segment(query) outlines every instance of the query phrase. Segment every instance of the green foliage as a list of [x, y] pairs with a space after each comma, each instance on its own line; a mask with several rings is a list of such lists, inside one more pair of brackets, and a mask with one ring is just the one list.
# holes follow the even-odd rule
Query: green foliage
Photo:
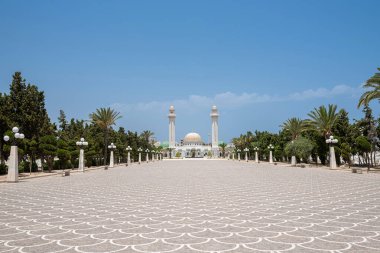
[[3, 175], [7, 173], [8, 167], [4, 164], [0, 164], [0, 175]]
[[33, 162], [33, 163], [28, 162], [30, 161], [24, 161], [24, 160], [19, 163], [19, 173], [29, 173], [31, 169], [32, 172], [36, 172], [38, 171], [38, 167], [37, 163]]
[[314, 146], [312, 142], [308, 139], [303, 137], [300, 137], [295, 140], [288, 143], [285, 147], [285, 151], [288, 156], [292, 156], [294, 155], [298, 158], [303, 160], [304, 161], [308, 161], [309, 157], [312, 153]]
[[175, 156], [176, 158], [180, 158], [181, 157], [181, 153], [179, 152], [177, 152]]
[[318, 108], [313, 108], [315, 109], [308, 114], [310, 118], [306, 123], [308, 127], [309, 128], [318, 132], [327, 139], [331, 134], [332, 136], [332, 130], [334, 125], [338, 118], [338, 114], [336, 111], [337, 107], [338, 106], [329, 104], [327, 109], [325, 106], [321, 106]]
[[341, 143], [340, 147], [341, 153], [342, 159], [343, 157], [344, 162], [349, 163], [347, 164], [351, 165], [351, 158], [352, 150], [349, 144], [347, 143]]
[[227, 144], [223, 142], [219, 144], [220, 149], [221, 147], [222, 152], [222, 156], [225, 157], [225, 150], [227, 146]]
[[69, 168], [69, 163], [70, 165], [72, 164], [67, 162], [70, 160], [70, 152], [68, 150], [64, 149], [58, 149], [57, 152], [57, 156], [59, 159], [59, 169], [64, 169]]
[[[375, 73], [372, 77], [368, 79], [366, 83], [363, 87], [363, 88], [367, 89], [367, 91], [363, 93], [359, 100], [358, 107], [357, 105], [358, 108], [362, 106], [368, 106], [371, 101], [376, 99], [380, 101], [380, 72], [376, 73]], [[378, 71], [380, 71], [380, 68], [378, 68]]]
[[47, 135], [42, 137], [41, 136], [39, 147], [41, 153], [44, 158], [46, 159], [47, 163], [47, 167], [50, 173], [53, 168], [53, 164], [54, 158], [57, 154], [57, 140], [55, 136], [51, 135]]
[[305, 122], [302, 120], [298, 118], [291, 118], [284, 122], [281, 126], [284, 132], [288, 133], [291, 136], [291, 140], [294, 140], [300, 136], [301, 134], [305, 129]]
[[90, 118], [91, 118], [93, 124], [97, 125], [99, 128], [103, 130], [104, 134], [104, 144], [103, 142], [104, 148], [104, 165], [108, 164], [107, 163], [107, 152], [108, 140], [109, 128], [110, 128], [114, 125], [115, 125], [116, 121], [121, 118], [120, 113], [110, 108], [99, 108], [101, 109], [97, 109], [94, 113], [90, 114]]
[[360, 136], [356, 138], [356, 143], [358, 150], [360, 154], [366, 153], [371, 151], [371, 145], [367, 138], [363, 136]]

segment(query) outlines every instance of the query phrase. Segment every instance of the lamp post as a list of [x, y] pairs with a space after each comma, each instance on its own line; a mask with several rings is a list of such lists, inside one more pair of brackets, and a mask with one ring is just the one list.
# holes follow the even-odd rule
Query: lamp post
[[137, 149], [139, 150], [137, 150], [139, 154], [138, 160], [138, 164], [141, 164], [141, 152], [144, 151], [140, 148]]
[[248, 162], [248, 155], [249, 149], [247, 148], [244, 149], [245, 155], [245, 161]]
[[269, 163], [273, 163], [273, 156], [272, 151], [274, 148], [274, 147], [271, 143], [268, 147], [268, 148], [270, 152], [269, 159]]
[[132, 152], [132, 148], [129, 146], [128, 145], [126, 149], [128, 153], [127, 154], [127, 166], [129, 166], [131, 162], [130, 155], [131, 150]]
[[[18, 152], [17, 139], [23, 140], [25, 137], [23, 133], [19, 133], [19, 129], [18, 127], [14, 127], [13, 126], [12, 131], [14, 133], [14, 137], [11, 146], [11, 150], [9, 159], [10, 159], [7, 177], [7, 182], [18, 182]], [[3, 138], [5, 142], [9, 142], [10, 138], [7, 134]]]
[[110, 143], [112, 144], [108, 146], [108, 149], [110, 149], [110, 163], [109, 167], [112, 168], [114, 167], [114, 149], [116, 149], [116, 145], [113, 144], [115, 143]]
[[293, 153], [291, 157], [291, 166], [296, 166], [296, 157], [294, 153], [294, 146], [293, 145], [294, 143], [293, 139], [291, 142], [292, 144], [292, 153]]
[[258, 153], [259, 149], [258, 147], [254, 147], [255, 155], [255, 162], [258, 163], [259, 163]]
[[329, 146], [330, 156], [330, 169], [336, 169], [337, 165], [336, 164], [335, 152], [334, 147], [333, 145], [339, 142], [337, 141], [339, 140], [335, 139], [332, 135], [326, 140], [326, 142]]
[[149, 163], [149, 154], [150, 150], [148, 149], [144, 150], [146, 151], [146, 162]]
[[240, 160], [240, 154], [241, 150], [239, 149], [237, 149], [238, 159], [239, 162]]
[[84, 147], [87, 146], [88, 146], [88, 142], [86, 142], [84, 138], [81, 138], [80, 141], [76, 142], [76, 145], [80, 148], [79, 163], [78, 170], [82, 172], [84, 172]]

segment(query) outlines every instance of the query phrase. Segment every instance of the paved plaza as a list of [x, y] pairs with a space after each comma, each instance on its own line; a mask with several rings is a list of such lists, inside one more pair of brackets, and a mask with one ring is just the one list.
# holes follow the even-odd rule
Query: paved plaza
[[178, 253], [215, 252], [241, 253], [252, 252], [380, 252], [380, 174], [359, 174], [315, 168], [295, 168], [265, 164], [225, 161], [186, 160], [182, 161], [167, 161], [95, 171], [64, 177], [55, 176], [22, 181], [16, 184], [0, 184], [0, 252], [131, 252], [174, 252]]

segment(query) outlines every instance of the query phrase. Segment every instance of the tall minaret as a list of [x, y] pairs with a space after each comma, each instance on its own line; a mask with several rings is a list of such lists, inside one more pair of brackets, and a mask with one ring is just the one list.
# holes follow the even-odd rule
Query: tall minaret
[[175, 122], [176, 116], [174, 106], [170, 106], [169, 111], [169, 116], [168, 114], [169, 122], [169, 148], [175, 148]]
[[211, 114], [210, 114], [212, 122], [212, 145], [213, 155], [217, 157], [219, 156], [219, 149], [218, 130], [218, 119], [219, 115], [217, 107], [215, 106], [216, 105], [212, 106]]

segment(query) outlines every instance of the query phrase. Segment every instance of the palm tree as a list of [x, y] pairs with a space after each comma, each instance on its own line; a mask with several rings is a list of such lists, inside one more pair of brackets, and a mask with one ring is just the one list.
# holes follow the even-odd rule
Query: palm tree
[[227, 144], [223, 142], [219, 144], [219, 146], [222, 150], [222, 154], [224, 158], [225, 156], [225, 149], [227, 145]]
[[[380, 101], [380, 72], [377, 72], [379, 73], [375, 73], [370, 79], [368, 79], [366, 83], [363, 87], [372, 90], [369, 90], [363, 93], [359, 100], [358, 107], [359, 109], [359, 107], [368, 105], [371, 101], [375, 99], [379, 99]], [[380, 68], [377, 69], [380, 71]]]
[[146, 143], [150, 143], [153, 144], [155, 143], [151, 143], [152, 138], [154, 135], [154, 133], [153, 132], [149, 130], [147, 130], [143, 131], [140, 135], [146, 142]]
[[332, 129], [334, 125], [338, 118], [338, 114], [336, 111], [337, 107], [338, 106], [329, 104], [327, 110], [325, 106], [321, 106], [318, 108], [314, 108], [314, 110], [307, 115], [311, 118], [306, 122], [309, 128], [316, 130], [323, 136], [327, 139], [331, 134], [332, 136]]
[[115, 125], [116, 121], [117, 120], [121, 118], [120, 113], [108, 107], [109, 108], [103, 108], [97, 109], [95, 113], [90, 114], [90, 118], [92, 121], [92, 123], [98, 125], [104, 132], [104, 164], [106, 167], [107, 163], [107, 156], [108, 136], [108, 132], [110, 128], [114, 125]]
[[302, 120], [298, 118], [290, 118], [280, 126], [285, 131], [291, 134], [291, 139], [293, 140], [297, 139], [300, 135], [305, 129], [305, 122]]

